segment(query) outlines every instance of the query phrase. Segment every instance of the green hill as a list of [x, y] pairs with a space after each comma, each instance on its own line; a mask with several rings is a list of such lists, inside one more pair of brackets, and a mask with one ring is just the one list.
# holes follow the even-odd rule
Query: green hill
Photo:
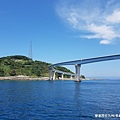
[[[33, 77], [48, 77], [49, 75], [49, 71], [48, 67], [52, 64], [41, 61], [36, 61], [36, 60], [34, 61], [29, 58], [25, 56], [17, 55], [13, 56], [9, 56], [0, 58], [0, 76], [14, 76], [23, 75]], [[67, 72], [74, 73], [72, 72], [66, 68], [64, 67], [56, 67], [57, 70], [61, 70], [65, 72]]]

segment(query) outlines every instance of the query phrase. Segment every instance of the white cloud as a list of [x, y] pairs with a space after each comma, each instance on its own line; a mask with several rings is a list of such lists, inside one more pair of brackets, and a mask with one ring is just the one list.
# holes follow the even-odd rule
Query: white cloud
[[65, 3], [65, 4], [58, 7], [57, 6], [57, 11], [60, 17], [62, 17], [64, 21], [65, 21], [74, 29], [80, 31], [85, 30], [90, 34], [88, 35], [82, 35], [80, 36], [89, 39], [96, 39], [101, 40], [100, 43], [101, 44], [111, 44], [116, 38], [120, 38], [120, 31], [119, 27], [120, 23], [120, 11], [119, 9], [120, 5], [120, 1], [114, 0], [92, 0], [90, 3], [90, 0], [81, 0], [76, 4], [75, 2], [71, 4], [70, 2], [73, 0], [69, 0], [71, 1]]
[[102, 40], [101, 39], [100, 44], [110, 44], [112, 42], [108, 40]]
[[72, 28], [76, 28], [76, 27], [78, 23], [79, 22], [77, 18], [78, 17], [78, 13], [77, 15], [76, 11], [73, 10], [75, 9], [72, 9], [68, 17], [67, 16], [67, 21], [74, 27]]
[[116, 10], [112, 12], [114, 13], [106, 17], [106, 21], [109, 22], [116, 24], [114, 23], [120, 23], [120, 10]]
[[[91, 24], [88, 28], [89, 31], [95, 34], [91, 36], [91, 35], [86, 38], [99, 38], [104, 39], [100, 41], [100, 44], [108, 44], [112, 43], [112, 40], [117, 37], [118, 37], [120, 36], [116, 34], [114, 30], [113, 30], [111, 26], [102, 25], [98, 26], [98, 25]], [[104, 40], [105, 39], [107, 40]]]

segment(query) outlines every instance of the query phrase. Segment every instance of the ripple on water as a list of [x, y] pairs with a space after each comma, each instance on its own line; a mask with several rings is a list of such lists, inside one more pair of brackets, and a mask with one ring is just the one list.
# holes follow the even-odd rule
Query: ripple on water
[[52, 82], [48, 81], [0, 81], [0, 119], [7, 120], [17, 119], [19, 120], [23, 119], [26, 120], [30, 119], [55, 120], [62, 120], [60, 119], [67, 120], [94, 120], [95, 118], [95, 114], [110, 114], [108, 113], [115, 114], [119, 114], [120, 112], [120, 107], [119, 103], [120, 99], [120, 93], [119, 95], [120, 87], [119, 89], [120, 84], [120, 80], [110, 80], [112, 81], [106, 80], [98, 80], [94, 81], [84, 81], [80, 83], [75, 83], [72, 81], [56, 81]]

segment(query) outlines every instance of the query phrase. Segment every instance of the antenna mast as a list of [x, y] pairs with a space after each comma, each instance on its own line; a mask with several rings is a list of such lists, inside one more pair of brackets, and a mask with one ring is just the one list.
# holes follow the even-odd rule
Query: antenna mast
[[29, 53], [29, 57], [32, 61], [32, 41], [30, 41]]

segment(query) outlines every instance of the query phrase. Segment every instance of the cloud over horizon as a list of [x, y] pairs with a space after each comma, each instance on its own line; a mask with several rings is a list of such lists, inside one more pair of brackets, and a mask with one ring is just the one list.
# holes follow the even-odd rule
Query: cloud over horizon
[[100, 40], [100, 44], [110, 44], [114, 42], [117, 38], [120, 38], [120, 27], [119, 29], [120, 23], [120, 1], [116, 0], [91, 0], [63, 0], [57, 7], [57, 12], [60, 17], [68, 24], [74, 29], [80, 31], [87, 31], [85, 32], [89, 34], [79, 36], [88, 39], [96, 39]]

